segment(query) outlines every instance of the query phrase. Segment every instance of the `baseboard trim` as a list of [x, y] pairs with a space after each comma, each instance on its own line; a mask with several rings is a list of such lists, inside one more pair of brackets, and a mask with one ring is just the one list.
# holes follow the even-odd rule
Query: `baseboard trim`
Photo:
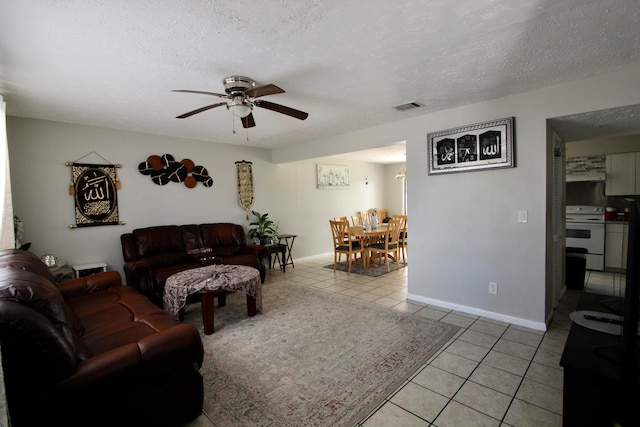
[[515, 317], [480, 309], [473, 307], [465, 306], [445, 301], [438, 300], [418, 295], [408, 294], [407, 299], [421, 303], [426, 304], [434, 305], [445, 308], [466, 313], [488, 318], [540, 331], [547, 331], [547, 326], [545, 322], [537, 322], [526, 319]]

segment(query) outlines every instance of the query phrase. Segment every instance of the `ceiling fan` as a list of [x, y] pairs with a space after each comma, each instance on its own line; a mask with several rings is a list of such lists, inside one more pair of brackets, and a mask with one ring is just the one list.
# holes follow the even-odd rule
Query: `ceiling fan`
[[244, 128], [248, 128], [256, 126], [252, 113], [254, 107], [264, 108], [302, 120], [304, 120], [308, 117], [308, 113], [275, 103], [258, 99], [259, 97], [282, 93], [286, 91], [275, 85], [271, 84], [255, 87], [255, 81], [248, 77], [242, 76], [231, 76], [223, 79], [223, 83], [226, 94], [215, 93], [211, 92], [190, 90], [173, 90], [173, 92], [195, 93], [215, 96], [228, 99], [226, 102], [221, 102], [205, 106], [189, 112], [176, 116], [176, 118], [183, 119], [216, 107], [225, 106], [236, 116], [240, 118]]

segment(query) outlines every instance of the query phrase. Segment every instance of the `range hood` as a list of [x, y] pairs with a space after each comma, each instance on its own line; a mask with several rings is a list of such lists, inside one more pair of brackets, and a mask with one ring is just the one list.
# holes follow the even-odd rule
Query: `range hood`
[[580, 181], [584, 182], [591, 181], [596, 182], [601, 181], [605, 181], [606, 177], [605, 173], [591, 173], [589, 174], [575, 174], [566, 176], [566, 182], [580, 182]]

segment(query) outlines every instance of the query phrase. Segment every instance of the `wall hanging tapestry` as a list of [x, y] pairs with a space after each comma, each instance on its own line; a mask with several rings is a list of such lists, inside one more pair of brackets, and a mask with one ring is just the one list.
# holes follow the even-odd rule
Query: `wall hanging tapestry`
[[429, 155], [428, 170], [429, 175], [436, 174], [489, 169], [514, 167], [514, 117], [500, 119], [457, 128], [430, 133], [427, 135]]
[[252, 168], [252, 162], [242, 160], [235, 162], [237, 170], [238, 196], [238, 200], [240, 205], [247, 213], [246, 219], [249, 219], [248, 213], [252, 207], [254, 199]]
[[117, 176], [116, 169], [122, 165], [116, 164], [100, 164], [78, 163], [79, 159], [73, 162], [64, 163], [71, 168], [71, 178], [69, 193], [74, 196], [75, 206], [75, 219], [76, 223], [69, 226], [71, 228], [104, 225], [124, 225], [119, 219], [117, 195], [117, 191], [120, 187], [120, 182]]
[[317, 164], [317, 185], [318, 189], [344, 189], [349, 188], [350, 184], [349, 177], [349, 169], [347, 166], [335, 165], [327, 165]]
[[188, 188], [194, 188], [199, 181], [206, 187], [212, 187], [213, 183], [213, 179], [209, 176], [207, 169], [203, 166], [196, 166], [192, 160], [188, 159], [184, 159], [178, 162], [169, 154], [165, 154], [161, 156], [154, 155], [149, 156], [145, 162], [141, 162], [138, 167], [139, 172], [144, 175], [150, 175], [153, 182], [158, 185], [165, 185], [170, 182], [183, 183]]

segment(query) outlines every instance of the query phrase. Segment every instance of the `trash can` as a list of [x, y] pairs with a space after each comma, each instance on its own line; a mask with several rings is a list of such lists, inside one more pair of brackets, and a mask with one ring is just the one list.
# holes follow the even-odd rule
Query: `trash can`
[[584, 289], [585, 276], [586, 270], [586, 255], [588, 251], [584, 248], [566, 247], [566, 261], [565, 280], [567, 289], [571, 289], [580, 290]]

